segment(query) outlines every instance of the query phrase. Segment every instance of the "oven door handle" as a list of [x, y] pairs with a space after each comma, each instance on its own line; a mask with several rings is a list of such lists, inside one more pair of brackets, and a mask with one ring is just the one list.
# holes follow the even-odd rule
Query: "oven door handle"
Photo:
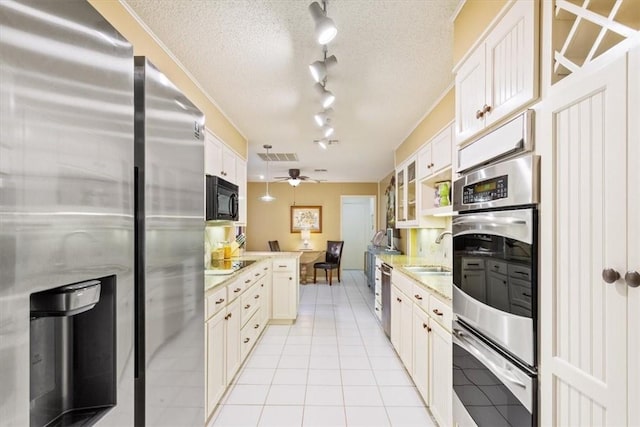
[[509, 372], [498, 366], [493, 362], [479, 349], [466, 338], [468, 335], [459, 329], [455, 328], [453, 330], [454, 339], [458, 345], [462, 347], [478, 359], [497, 376], [516, 385], [526, 389], [526, 385]]
[[526, 225], [527, 221], [519, 218], [511, 217], [490, 217], [478, 215], [466, 215], [463, 217], [459, 217], [454, 219], [454, 224], [480, 224], [492, 227], [515, 225]]

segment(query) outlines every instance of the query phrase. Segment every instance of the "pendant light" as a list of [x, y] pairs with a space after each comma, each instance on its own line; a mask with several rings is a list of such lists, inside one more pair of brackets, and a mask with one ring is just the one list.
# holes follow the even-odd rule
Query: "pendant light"
[[267, 152], [266, 158], [268, 159], [266, 161], [267, 163], [265, 181], [266, 179], [266, 191], [264, 195], [259, 198], [261, 201], [266, 202], [270, 202], [275, 200], [275, 197], [271, 196], [269, 193], [269, 151], [272, 147], [272, 145], [266, 144], [262, 146], [265, 148]]

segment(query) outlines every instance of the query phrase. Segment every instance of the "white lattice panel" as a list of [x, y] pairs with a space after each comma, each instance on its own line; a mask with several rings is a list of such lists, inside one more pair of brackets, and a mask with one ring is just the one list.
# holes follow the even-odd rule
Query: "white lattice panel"
[[640, 1], [636, 0], [555, 0], [555, 14], [553, 26], [554, 56], [553, 83], [578, 70], [589, 63], [602, 54], [625, 40], [637, 36], [640, 31]]

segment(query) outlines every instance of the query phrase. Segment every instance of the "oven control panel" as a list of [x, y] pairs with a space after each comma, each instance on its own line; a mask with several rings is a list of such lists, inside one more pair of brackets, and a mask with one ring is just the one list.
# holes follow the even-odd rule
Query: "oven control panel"
[[462, 196], [464, 204], [468, 204], [479, 203], [501, 199], [508, 197], [508, 175], [504, 175], [463, 186], [463, 192]]

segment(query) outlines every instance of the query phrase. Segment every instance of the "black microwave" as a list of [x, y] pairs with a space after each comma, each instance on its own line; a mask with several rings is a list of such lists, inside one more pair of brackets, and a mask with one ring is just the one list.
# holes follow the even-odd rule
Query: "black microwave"
[[219, 177], [210, 175], [206, 175], [206, 221], [219, 220], [238, 221], [238, 186]]

